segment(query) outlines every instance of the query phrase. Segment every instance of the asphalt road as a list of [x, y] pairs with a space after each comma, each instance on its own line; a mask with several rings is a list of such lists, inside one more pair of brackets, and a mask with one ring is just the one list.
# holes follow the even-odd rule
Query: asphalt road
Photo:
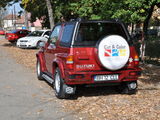
[[74, 120], [75, 116], [73, 111], [68, 112], [64, 112], [60, 103], [63, 100], [56, 100], [58, 99], [54, 96], [52, 88], [45, 83], [44, 81], [40, 81], [36, 78], [36, 74], [31, 71], [23, 66], [24, 65], [17, 64], [11, 56], [3, 49], [2, 45], [0, 45], [0, 120]]

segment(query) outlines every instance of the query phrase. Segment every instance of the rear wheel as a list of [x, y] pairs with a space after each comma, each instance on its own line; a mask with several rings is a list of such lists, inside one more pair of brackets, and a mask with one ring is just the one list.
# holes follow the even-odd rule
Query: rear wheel
[[65, 95], [65, 91], [64, 87], [65, 85], [63, 80], [61, 76], [61, 74], [59, 69], [58, 67], [55, 71], [54, 78], [54, 84], [55, 94], [57, 98], [62, 99], [69, 97], [67, 95], [66, 93]]
[[122, 94], [130, 94], [128, 95], [136, 94], [137, 90], [137, 83], [135, 80], [134, 82], [130, 82], [122, 83], [118, 88], [119, 92]]
[[70, 97], [70, 94], [74, 94], [75, 92], [75, 86], [74, 88], [69, 86], [65, 84], [63, 78], [61, 77], [61, 73], [59, 69], [60, 68], [56, 68], [54, 75], [54, 86], [53, 86], [55, 90], [55, 94], [57, 98], [61, 99], [65, 99]]
[[36, 69], [37, 75], [37, 77], [39, 80], [43, 80], [41, 69], [40, 61], [37, 59]]

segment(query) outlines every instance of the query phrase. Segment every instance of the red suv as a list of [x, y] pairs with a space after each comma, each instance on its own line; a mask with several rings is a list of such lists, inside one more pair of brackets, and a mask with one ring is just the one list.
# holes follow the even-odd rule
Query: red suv
[[126, 28], [125, 28], [124, 24], [119, 21], [88, 21], [78, 20], [69, 22], [57, 24], [54, 28], [48, 41], [46, 44], [42, 43], [40, 44], [42, 48], [40, 50], [37, 54], [37, 75], [39, 80], [44, 79], [51, 83], [55, 89], [55, 95], [59, 98], [66, 98], [75, 93], [77, 85], [95, 85], [99, 84], [106, 85], [117, 85], [119, 89], [122, 93], [131, 94], [136, 93], [137, 85], [137, 80], [140, 75], [139, 60], [138, 55]]
[[30, 33], [30, 31], [22, 29], [17, 29], [19, 30], [13, 30], [10, 32], [6, 33], [6, 39], [10, 42], [12, 43], [17, 41], [17, 39], [20, 39], [18, 38], [24, 37]]

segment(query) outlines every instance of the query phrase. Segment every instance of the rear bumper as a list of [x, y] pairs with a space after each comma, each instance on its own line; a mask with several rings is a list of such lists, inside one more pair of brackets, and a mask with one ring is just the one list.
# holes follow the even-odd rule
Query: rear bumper
[[[106, 83], [110, 84], [108, 83], [119, 83], [127, 81], [134, 81], [138, 80], [138, 78], [141, 74], [141, 69], [139, 68], [137, 69], [123, 70], [111, 72], [109, 71], [103, 71], [99, 72], [95, 71], [85, 72], [65, 72], [65, 77], [64, 79], [66, 84], [71, 85], [86, 84], [93, 84]], [[98, 81], [98, 82], [94, 80], [94, 76], [99, 75], [115, 75], [113, 74], [118, 74], [119, 77], [118, 80], [114, 80], [102, 81]], [[131, 74], [132, 73], [134, 74]]]

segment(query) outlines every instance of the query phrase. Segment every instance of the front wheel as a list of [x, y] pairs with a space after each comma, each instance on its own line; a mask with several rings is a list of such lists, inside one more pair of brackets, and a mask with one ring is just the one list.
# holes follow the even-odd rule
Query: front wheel
[[36, 69], [37, 75], [37, 77], [39, 80], [43, 80], [41, 69], [40, 61], [37, 59]]

